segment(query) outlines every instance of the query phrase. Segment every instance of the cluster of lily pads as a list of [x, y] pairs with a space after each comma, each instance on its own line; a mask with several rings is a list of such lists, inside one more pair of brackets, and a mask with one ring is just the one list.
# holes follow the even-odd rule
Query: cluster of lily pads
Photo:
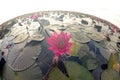
[[[2, 24], [0, 28], [0, 49], [5, 52], [6, 66], [5, 64], [4, 72], [4, 76], [5, 80], [119, 80], [120, 78], [120, 29], [118, 28], [114, 25], [108, 22], [92, 16], [85, 14], [75, 12], [59, 11], [42, 11], [44, 12], [39, 12], [23, 15]], [[53, 65], [53, 60], [54, 54], [52, 51], [48, 50], [49, 46], [47, 42], [46, 43], [46, 38], [52, 36], [55, 32], [59, 34], [62, 32], [64, 32], [70, 35], [71, 35], [70, 41], [72, 45], [69, 52], [69, 56], [62, 56], [60, 61], [55, 65]], [[65, 76], [67, 72], [68, 76]]]

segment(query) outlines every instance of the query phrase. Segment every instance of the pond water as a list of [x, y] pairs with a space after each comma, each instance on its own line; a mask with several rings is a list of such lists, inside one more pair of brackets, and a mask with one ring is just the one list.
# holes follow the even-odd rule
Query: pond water
[[19, 16], [0, 25], [0, 50], [5, 53], [4, 55], [6, 62], [5, 67], [4, 65], [3, 76], [4, 80], [120, 80], [120, 30], [117, 26], [99, 18], [86, 14], [76, 12], [62, 11], [45, 11], [41, 12], [37, 12], [20, 16]]

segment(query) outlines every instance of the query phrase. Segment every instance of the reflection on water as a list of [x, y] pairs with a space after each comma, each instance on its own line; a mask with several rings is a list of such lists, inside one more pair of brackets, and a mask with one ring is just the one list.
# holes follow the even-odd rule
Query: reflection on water
[[[47, 11], [45, 12], [39, 12], [20, 16], [7, 22], [2, 24], [0, 28], [0, 50], [1, 50], [6, 53], [5, 54], [6, 64], [4, 70], [4, 79], [7, 80], [119, 80], [120, 78], [119, 70], [120, 68], [120, 57], [119, 59], [120, 53], [120, 30], [114, 25], [101, 19], [85, 14], [73, 12], [59, 11]], [[113, 74], [110, 73], [113, 72]]]

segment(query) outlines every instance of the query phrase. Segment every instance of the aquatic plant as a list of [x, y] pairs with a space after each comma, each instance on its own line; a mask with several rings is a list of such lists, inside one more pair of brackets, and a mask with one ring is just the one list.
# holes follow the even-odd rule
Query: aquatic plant
[[54, 59], [52, 60], [57, 61], [58, 61], [59, 56], [61, 56], [65, 54], [69, 54], [70, 48], [72, 45], [71, 41], [70, 43], [69, 41], [71, 37], [72, 36], [64, 32], [61, 32], [59, 35], [57, 32], [53, 32], [55, 33], [50, 37], [49, 37], [46, 39], [49, 45], [50, 45], [49, 50], [52, 50], [54, 53]]

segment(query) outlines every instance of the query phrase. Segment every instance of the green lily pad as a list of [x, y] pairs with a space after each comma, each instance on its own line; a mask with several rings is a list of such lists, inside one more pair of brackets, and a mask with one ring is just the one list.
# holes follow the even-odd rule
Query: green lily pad
[[80, 49], [78, 53], [80, 59], [85, 56], [89, 54], [90, 51], [88, 46], [86, 45], [88, 44], [83, 44]]
[[8, 80], [42, 80], [42, 72], [38, 65], [36, 64], [32, 65], [30, 68], [23, 71], [13, 71], [8, 65], [7, 63], [4, 68], [4, 70], [3, 74], [5, 79]]
[[111, 54], [116, 53], [118, 50], [117, 46], [115, 42], [101, 41], [99, 42], [95, 42], [94, 45], [98, 48], [99, 48], [101, 54], [105, 59], [109, 60]]
[[100, 43], [96, 42], [93, 44], [98, 48], [99, 48], [101, 54], [105, 59], [109, 60], [110, 54], [111, 54], [107, 48], [105, 42], [103, 41], [98, 42]]
[[78, 52], [82, 44], [76, 42], [74, 43], [73, 43], [71, 48], [70, 49], [69, 55], [72, 56], [78, 56]]
[[101, 76], [101, 80], [120, 80], [120, 76], [118, 72], [113, 70], [114, 69], [108, 69], [104, 71]]
[[78, 31], [80, 32], [71, 32], [72, 38], [76, 41], [82, 43], [86, 43], [90, 41], [90, 38], [87, 37], [85, 33]]
[[49, 79], [47, 80], [69, 80], [69, 78], [62, 73], [56, 66], [55, 68], [53, 68], [49, 75]]
[[87, 37], [87, 34], [79, 30], [79, 29], [70, 28], [66, 30], [67, 32], [71, 34], [73, 40], [77, 42], [84, 43], [86, 43], [90, 41], [90, 39], [91, 38]]
[[89, 70], [93, 70], [97, 68], [98, 66], [97, 59], [96, 58], [92, 58], [94, 57], [90, 55], [87, 55], [82, 58], [81, 59], [82, 65], [88, 69]]
[[49, 74], [48, 80], [94, 80], [93, 77], [87, 69], [75, 62], [69, 61], [65, 61], [65, 64], [69, 77], [67, 77], [56, 67], [51, 70]]
[[90, 59], [86, 62], [86, 66], [88, 70], [92, 70], [97, 68], [98, 66], [97, 61], [94, 59]]
[[98, 64], [96, 56], [94, 53], [95, 52], [90, 51], [88, 46], [86, 45], [88, 44], [83, 44], [80, 49], [78, 53], [79, 58], [81, 61], [83, 66], [87, 68], [88, 70], [92, 70], [97, 68], [98, 66]]
[[[117, 69], [113, 67], [119, 63], [119, 54], [117, 53], [114, 54], [111, 54], [109, 60], [108, 67], [109, 69], [113, 69], [117, 71]], [[119, 70], [118, 69], [118, 71], [119, 71]]]

